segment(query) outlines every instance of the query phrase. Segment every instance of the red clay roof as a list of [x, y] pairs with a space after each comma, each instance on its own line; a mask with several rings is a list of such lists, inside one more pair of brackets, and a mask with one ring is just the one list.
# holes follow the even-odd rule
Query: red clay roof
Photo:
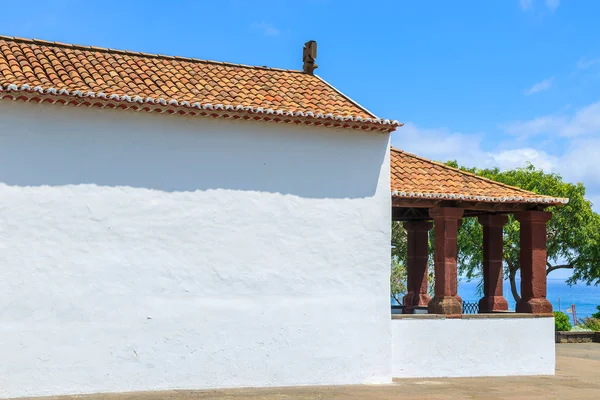
[[5, 98], [44, 101], [60, 98], [62, 103], [73, 102], [70, 98], [78, 97], [76, 104], [94, 105], [106, 106], [107, 101], [115, 107], [139, 109], [162, 112], [185, 113], [226, 117], [354, 128], [392, 132], [399, 124], [395, 121], [381, 120], [318, 77], [294, 70], [287, 70], [150, 54], [0, 36], [0, 96]]
[[489, 202], [534, 203], [550, 205], [566, 204], [568, 199], [541, 195], [491, 180], [393, 148], [390, 153], [391, 163], [391, 188], [393, 196], [399, 198], [409, 198], [458, 199], [469, 201]]

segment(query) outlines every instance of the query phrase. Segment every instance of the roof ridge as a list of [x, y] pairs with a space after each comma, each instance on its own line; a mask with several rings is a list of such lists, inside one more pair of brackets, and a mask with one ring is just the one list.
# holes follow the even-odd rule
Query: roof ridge
[[551, 196], [543, 195], [514, 186], [510, 185], [477, 175], [468, 171], [464, 171], [458, 168], [452, 167], [439, 162], [434, 161], [402, 150], [391, 147], [391, 150], [429, 163], [435, 165], [439, 166], [443, 168], [458, 172], [464, 175], [472, 177], [491, 183], [510, 189], [529, 194], [544, 197], [553, 197]]
[[255, 69], [304, 74], [304, 72], [300, 70], [287, 69], [261, 66], [255, 66], [244, 64], [218, 61], [195, 58], [190, 57], [165, 55], [156, 53], [148, 53], [117, 49], [82, 45], [48, 41], [40, 39], [34, 39], [0, 35], [0, 40], [6, 40], [10, 41], [49, 46], [82, 50], [104, 52], [149, 58], [153, 58], [182, 61], [238, 67], [251, 69]]

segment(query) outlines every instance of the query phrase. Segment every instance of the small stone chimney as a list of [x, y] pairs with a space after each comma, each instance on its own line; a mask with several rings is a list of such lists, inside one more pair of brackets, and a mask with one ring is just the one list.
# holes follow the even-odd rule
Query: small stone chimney
[[317, 55], [317, 44], [315, 40], [310, 40], [304, 44], [303, 51], [303, 71], [310, 75], [314, 75], [314, 70], [319, 67], [315, 62]]

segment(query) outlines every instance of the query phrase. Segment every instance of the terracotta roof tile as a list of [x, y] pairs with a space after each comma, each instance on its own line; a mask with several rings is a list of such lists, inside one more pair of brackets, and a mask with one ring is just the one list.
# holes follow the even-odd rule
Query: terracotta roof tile
[[567, 203], [568, 199], [540, 195], [535, 193], [494, 181], [411, 154], [392, 147], [390, 155], [391, 163], [391, 190], [394, 197], [414, 198], [415, 197], [429, 198], [460, 199], [484, 202], [538, 203], [554, 205]]
[[114, 95], [131, 97], [138, 96], [144, 99], [165, 99], [167, 103], [175, 101], [178, 105], [182, 102], [229, 106], [246, 106], [246, 111], [269, 110], [301, 117], [344, 121], [345, 125], [355, 122], [380, 126], [376, 130], [390, 131], [400, 124], [394, 121], [381, 120], [318, 77], [300, 71], [248, 66], [178, 57], [138, 53], [0, 36], [0, 91], [31, 90], [36, 87], [39, 93], [47, 96], [49, 89], [66, 90], [63, 94], [79, 91], [83, 93]]

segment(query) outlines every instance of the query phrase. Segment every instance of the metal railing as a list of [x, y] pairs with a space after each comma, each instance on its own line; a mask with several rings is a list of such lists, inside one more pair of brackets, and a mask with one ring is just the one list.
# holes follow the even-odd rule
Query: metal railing
[[[414, 306], [413, 309], [413, 314], [427, 314], [428, 312], [428, 307], [426, 306]], [[402, 314], [404, 311], [405, 306], [403, 305], [391, 305], [391, 313], [394, 314]]]
[[462, 306], [462, 313], [465, 314], [478, 314], [479, 312], [479, 304], [476, 302], [467, 302], [463, 301]]
[[[463, 301], [462, 306], [462, 314], [479, 314], [479, 306], [478, 302], [467, 302]], [[391, 305], [392, 314], [402, 314], [404, 307], [403, 305]], [[414, 313], [427, 313], [427, 307], [414, 307], [416, 312]]]

